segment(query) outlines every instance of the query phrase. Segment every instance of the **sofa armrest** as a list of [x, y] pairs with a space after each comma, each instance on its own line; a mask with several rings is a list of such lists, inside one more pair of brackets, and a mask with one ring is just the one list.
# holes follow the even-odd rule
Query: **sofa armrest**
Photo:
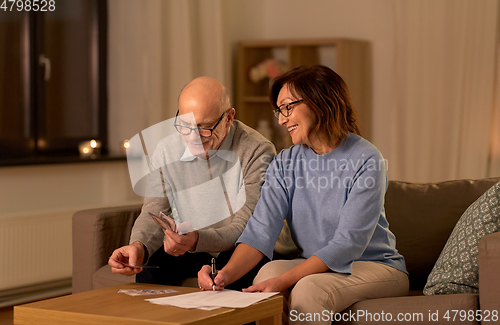
[[93, 275], [98, 269], [107, 264], [108, 258], [116, 248], [127, 245], [130, 237], [131, 230], [136, 219], [140, 213], [142, 205], [131, 205], [108, 208], [92, 209], [79, 211], [74, 214], [72, 220], [72, 232], [73, 272], [72, 285], [73, 293], [92, 290], [92, 281]]
[[[500, 268], [500, 232], [496, 232], [485, 236], [480, 240], [478, 248], [479, 250], [479, 281], [480, 303], [480, 309], [484, 311], [489, 310], [490, 312], [494, 310], [500, 311], [500, 294], [500, 277], [498, 276]], [[489, 322], [489, 324], [500, 324], [500, 321], [496, 322]]]

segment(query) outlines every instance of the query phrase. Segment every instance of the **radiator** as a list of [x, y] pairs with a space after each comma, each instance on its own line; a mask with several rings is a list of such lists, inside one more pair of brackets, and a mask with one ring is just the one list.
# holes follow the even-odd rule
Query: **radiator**
[[71, 293], [72, 254], [71, 233], [71, 219], [74, 211], [54, 211], [49, 213], [4, 217], [0, 217], [0, 305], [5, 305], [44, 298], [53, 294]]

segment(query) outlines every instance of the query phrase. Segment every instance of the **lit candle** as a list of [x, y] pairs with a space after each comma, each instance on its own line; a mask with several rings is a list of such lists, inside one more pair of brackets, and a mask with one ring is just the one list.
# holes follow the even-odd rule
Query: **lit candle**
[[93, 139], [92, 140], [79, 143], [79, 149], [80, 157], [83, 158], [91, 158], [93, 159], [97, 157], [97, 156], [100, 152], [101, 142]]
[[79, 145], [79, 149], [80, 157], [83, 158], [90, 158], [93, 153], [94, 153], [94, 149], [91, 146], [89, 141], [84, 141], [86, 142], [80, 142]]
[[128, 139], [127, 139], [123, 141], [121, 149], [122, 149], [122, 152], [125, 156], [126, 154], [126, 152], [129, 147], [130, 149], [130, 143]]

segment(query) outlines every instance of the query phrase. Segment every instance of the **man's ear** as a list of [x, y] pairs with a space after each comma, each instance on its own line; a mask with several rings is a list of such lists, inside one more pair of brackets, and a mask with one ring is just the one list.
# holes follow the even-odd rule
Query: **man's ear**
[[235, 109], [233, 108], [231, 108], [227, 113], [226, 115], [228, 116], [228, 124], [231, 125], [234, 120], [235, 114]]

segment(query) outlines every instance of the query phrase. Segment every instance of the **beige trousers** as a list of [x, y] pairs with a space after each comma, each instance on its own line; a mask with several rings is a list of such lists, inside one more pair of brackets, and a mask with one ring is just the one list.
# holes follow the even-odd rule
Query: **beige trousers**
[[[299, 280], [294, 286], [283, 292], [284, 302], [283, 324], [331, 324], [332, 315], [340, 312], [359, 301], [369, 299], [407, 295], [409, 288], [408, 276], [402, 272], [386, 265], [374, 262], [355, 261], [352, 266], [352, 275], [333, 272], [328, 272], [309, 275]], [[255, 284], [280, 275], [304, 261], [304, 259], [295, 259], [293, 260], [278, 260], [272, 261], [263, 266], [253, 282]]]

